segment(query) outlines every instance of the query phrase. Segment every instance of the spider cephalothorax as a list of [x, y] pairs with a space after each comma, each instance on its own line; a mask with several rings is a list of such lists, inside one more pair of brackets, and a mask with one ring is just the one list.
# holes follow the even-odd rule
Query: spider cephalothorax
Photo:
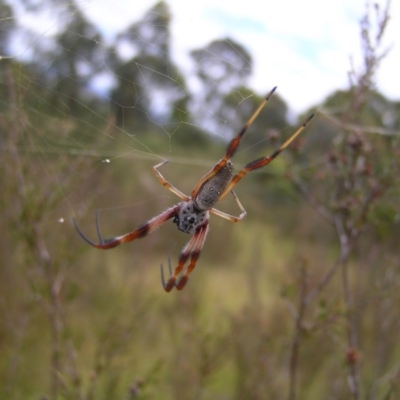
[[[163, 177], [158, 168], [169, 161], [164, 161], [154, 166], [152, 170], [163, 186], [182, 199], [181, 202], [148, 221], [133, 231], [124, 235], [104, 240], [102, 236], [99, 224], [99, 213], [96, 214], [96, 222], [100, 243], [95, 243], [86, 237], [80, 229], [74, 218], [74, 223], [78, 232], [84, 240], [93, 246], [100, 249], [109, 249], [117, 246], [122, 243], [145, 237], [172, 217], [179, 230], [194, 235], [180, 254], [177, 266], [173, 272], [169, 259], [168, 263], [170, 274], [169, 278], [165, 283], [163, 267], [161, 264], [161, 276], [164, 289], [168, 292], [175, 286], [179, 291], [184, 287], [190, 274], [194, 268], [202, 250], [209, 228], [210, 213], [211, 213], [234, 222], [239, 222], [246, 216], [246, 212], [232, 188], [249, 172], [267, 165], [287, 147], [304, 129], [314, 115], [311, 115], [301, 127], [278, 149], [268, 157], [263, 157], [248, 164], [235, 175], [231, 159], [237, 149], [244, 134], [254, 121], [275, 91], [276, 86], [264, 100], [245, 125], [229, 144], [225, 155], [197, 184], [189, 197], [173, 186]], [[214, 208], [215, 204], [228, 194], [232, 193], [241, 213], [238, 217], [231, 215]], [[186, 263], [190, 258], [190, 262], [185, 271], [178, 279]]]
[[177, 226], [179, 230], [186, 233], [191, 234], [195, 233], [196, 229], [202, 225], [209, 220], [209, 211], [203, 211], [198, 208], [193, 200], [189, 200], [188, 202], [183, 202], [179, 203], [179, 210], [175, 216], [173, 221]]

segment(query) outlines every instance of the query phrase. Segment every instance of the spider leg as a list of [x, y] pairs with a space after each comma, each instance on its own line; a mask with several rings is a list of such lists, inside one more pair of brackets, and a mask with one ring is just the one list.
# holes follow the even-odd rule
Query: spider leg
[[[100, 214], [99, 210], [96, 210], [96, 228], [98, 236], [100, 240], [100, 243], [104, 244], [104, 239], [101, 232], [100, 223]], [[75, 226], [78, 230], [79, 233], [79, 230], [75, 221], [74, 219]], [[81, 235], [82, 237], [82, 234]]]
[[[163, 264], [161, 264], [161, 269], [160, 267], [161, 273], [161, 278], [162, 284], [164, 288], [166, 291], [170, 291], [172, 288], [168, 290], [167, 289], [168, 286], [165, 280], [164, 273]], [[169, 274], [171, 278], [173, 274], [171, 263], [171, 260], [169, 256], [168, 259], [168, 264]], [[170, 277], [169, 280], [171, 279]]]
[[241, 213], [238, 217], [221, 211], [215, 208], [211, 208], [210, 212], [218, 216], [226, 219], [232, 222], [240, 222], [247, 214], [246, 210], [244, 208], [235, 192], [232, 190], [231, 192], [235, 199], [238, 206], [239, 206]]
[[[170, 274], [170, 277], [166, 282], [164, 276], [163, 266], [161, 263], [161, 278], [163, 286], [166, 292], [170, 292], [174, 286], [180, 291], [185, 285], [188, 279], [189, 274], [191, 273], [194, 268], [199, 257], [207, 235], [209, 227], [208, 221], [198, 229], [188, 243], [183, 249], [179, 258], [178, 265], [172, 273], [170, 258], [168, 261], [168, 265]], [[177, 278], [182, 270], [185, 264], [189, 257], [191, 258], [190, 263], [185, 273], [180, 280], [176, 282]]]
[[168, 264], [170, 275], [170, 277], [167, 282], [165, 282], [164, 275], [163, 264], [161, 264], [161, 277], [163, 286], [166, 292], [168, 292], [175, 286], [175, 282], [178, 276], [182, 270], [187, 260], [190, 256], [193, 248], [195, 244], [198, 239], [200, 230], [202, 228], [199, 228], [187, 244], [183, 249], [181, 253], [179, 258], [178, 265], [172, 273], [172, 270], [170, 258], [168, 260]]
[[271, 162], [285, 149], [296, 139], [305, 128], [314, 116], [312, 113], [307, 119], [288, 140], [278, 149], [274, 153], [269, 156], [258, 159], [248, 164], [237, 174], [233, 178], [229, 185], [221, 195], [220, 200], [225, 197], [242, 178], [249, 172], [260, 168], [265, 166]]
[[186, 284], [188, 280], [189, 276], [195, 267], [198, 259], [200, 256], [201, 251], [204, 245], [207, 234], [209, 229], [209, 225], [207, 224], [201, 228], [200, 236], [196, 244], [191, 256], [191, 261], [185, 273], [175, 285], [178, 290], [182, 290]]
[[267, 103], [274, 93], [278, 87], [274, 87], [250, 118], [247, 122], [239, 132], [232, 140], [229, 145], [225, 156], [214, 166], [212, 170], [205, 175], [198, 183], [192, 192], [192, 198], [196, 198], [197, 195], [203, 183], [213, 176], [226, 165], [229, 160], [231, 159], [238, 147], [242, 138], [248, 129], [253, 123]]
[[179, 210], [180, 204], [170, 208], [143, 224], [133, 231], [126, 234], [108, 239], [103, 239], [101, 232], [99, 220], [99, 211], [96, 212], [96, 224], [97, 232], [99, 237], [100, 243], [96, 243], [89, 239], [81, 230], [78, 226], [75, 217], [73, 220], [75, 227], [80, 236], [88, 243], [93, 246], [99, 249], [108, 249], [113, 248], [117, 246], [122, 243], [129, 242], [142, 237], [146, 236], [151, 233], [159, 227], [169, 219], [175, 216]]
[[187, 201], [189, 200], [189, 197], [169, 183], [158, 170], [158, 168], [169, 162], [169, 160], [166, 160], [152, 167], [152, 171], [157, 177], [159, 181], [163, 186], [182, 199], [182, 200]]

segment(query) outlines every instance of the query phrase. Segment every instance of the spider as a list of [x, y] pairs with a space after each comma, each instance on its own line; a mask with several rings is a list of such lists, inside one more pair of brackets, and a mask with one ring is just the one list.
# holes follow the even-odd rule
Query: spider
[[[168, 265], [170, 277], [165, 281], [163, 264], [161, 264], [161, 279], [165, 291], [169, 292], [175, 287], [179, 290], [183, 289], [200, 256], [209, 229], [210, 213], [226, 219], [232, 222], [239, 222], [245, 217], [247, 213], [233, 189], [236, 185], [248, 172], [258, 169], [267, 165], [295, 140], [298, 135], [303, 131], [314, 115], [312, 113], [307, 119], [287, 141], [268, 157], [262, 157], [248, 164], [235, 175], [231, 159], [235, 153], [242, 138], [274, 93], [277, 87], [274, 87], [237, 135], [232, 140], [228, 146], [225, 156], [197, 183], [190, 196], [183, 193], [168, 182], [159, 171], [160, 167], [166, 164], [168, 159], [152, 167], [152, 171], [163, 186], [179, 197], [182, 201], [146, 222], [133, 231], [126, 234], [108, 239], [104, 239], [101, 232], [99, 218], [99, 210], [96, 211], [96, 226], [100, 243], [93, 242], [82, 232], [74, 217], [73, 221], [79, 235], [89, 244], [99, 249], [111, 249], [123, 243], [132, 241], [146, 236], [154, 231], [168, 220], [172, 218], [180, 231], [193, 235], [180, 254], [177, 266], [173, 272], [170, 259], [168, 259]], [[230, 193], [232, 194], [241, 212], [239, 216], [230, 215], [215, 208], [216, 203]], [[184, 266], [190, 259], [186, 272], [182, 273]]]

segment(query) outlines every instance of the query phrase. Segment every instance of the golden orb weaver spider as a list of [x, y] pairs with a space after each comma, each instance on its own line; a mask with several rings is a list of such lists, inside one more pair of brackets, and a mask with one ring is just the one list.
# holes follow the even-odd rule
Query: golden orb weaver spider
[[[233, 138], [228, 147], [225, 155], [197, 184], [189, 197], [169, 183], [158, 170], [162, 166], [168, 162], [168, 159], [156, 165], [151, 169], [161, 184], [181, 199], [181, 202], [146, 222], [133, 231], [126, 234], [108, 239], [104, 239], [100, 229], [99, 214], [96, 210], [96, 225], [100, 243], [96, 243], [87, 238], [79, 228], [75, 219], [73, 221], [79, 235], [89, 244], [99, 249], [108, 249], [113, 248], [123, 243], [144, 237], [151, 233], [172, 217], [174, 222], [181, 231], [193, 235], [180, 254], [177, 266], [173, 272], [169, 258], [168, 262], [170, 275], [169, 279], [165, 281], [163, 265], [161, 263], [161, 278], [163, 286], [166, 292], [170, 292], [174, 286], [180, 291], [186, 284], [190, 274], [194, 269], [204, 244], [209, 228], [210, 213], [226, 219], [232, 222], [240, 222], [247, 214], [239, 199], [233, 190], [234, 186], [249, 172], [260, 168], [268, 164], [293, 142], [299, 134], [303, 131], [315, 114], [310, 115], [307, 119], [287, 141], [268, 157], [263, 157], [251, 162], [235, 175], [231, 159], [235, 153], [242, 138], [274, 93], [277, 87], [274, 87], [237, 135]], [[213, 207], [218, 201], [225, 197], [228, 193], [232, 193], [241, 212], [240, 216], [232, 216]], [[182, 276], [178, 279], [186, 263], [190, 258], [190, 263]]]

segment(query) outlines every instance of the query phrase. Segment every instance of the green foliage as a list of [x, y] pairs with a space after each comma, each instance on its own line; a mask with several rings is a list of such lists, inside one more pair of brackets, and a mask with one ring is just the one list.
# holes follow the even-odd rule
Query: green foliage
[[186, 121], [187, 117], [183, 119], [176, 118], [187, 114], [187, 103], [189, 99], [184, 78], [170, 57], [170, 34], [169, 30], [170, 16], [168, 6], [163, 2], [159, 2], [146, 13], [142, 20], [129, 27], [126, 31], [119, 35], [116, 46], [121, 43], [128, 43], [136, 53], [129, 61], [123, 61], [114, 55], [113, 60], [113, 66], [119, 83], [111, 95], [113, 107], [115, 109], [117, 126], [132, 129], [152, 128], [150, 122], [154, 107], [153, 102], [162, 99], [165, 107], [169, 108], [160, 118], [176, 124], [180, 121]]
[[15, 27], [15, 21], [13, 18], [13, 11], [12, 7], [6, 4], [5, 0], [0, 0], [0, 22], [1, 26], [0, 33], [0, 56], [6, 57], [9, 53], [9, 40], [12, 32]]

